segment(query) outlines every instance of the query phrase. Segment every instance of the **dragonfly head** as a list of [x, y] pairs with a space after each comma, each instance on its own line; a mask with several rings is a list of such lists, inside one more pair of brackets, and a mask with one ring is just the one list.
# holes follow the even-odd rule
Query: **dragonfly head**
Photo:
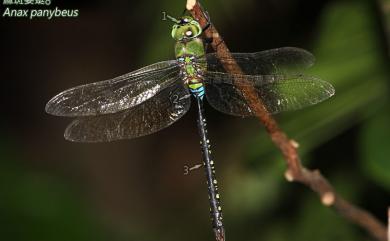
[[168, 16], [168, 18], [174, 22], [174, 24], [172, 28], [172, 33], [171, 31], [172, 36], [175, 40], [179, 41], [187, 39], [192, 39], [198, 36], [202, 33], [202, 29], [199, 23], [191, 17], [189, 16], [184, 16], [179, 19], [176, 19], [172, 17]]

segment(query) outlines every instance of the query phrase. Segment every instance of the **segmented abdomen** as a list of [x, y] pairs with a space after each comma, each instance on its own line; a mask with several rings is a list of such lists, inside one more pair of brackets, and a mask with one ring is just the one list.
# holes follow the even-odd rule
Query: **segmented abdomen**
[[196, 57], [192, 55], [188, 55], [186, 56], [182, 56], [177, 59], [179, 64], [181, 68], [180, 72], [184, 82], [189, 88], [190, 92], [197, 97], [201, 97], [201, 99], [204, 95], [203, 73], [206, 68], [206, 66], [196, 61]]

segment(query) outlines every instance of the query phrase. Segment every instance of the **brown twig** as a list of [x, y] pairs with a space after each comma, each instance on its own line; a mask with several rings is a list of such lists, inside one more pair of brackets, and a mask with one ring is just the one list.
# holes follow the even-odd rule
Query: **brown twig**
[[[321, 174], [318, 170], [309, 170], [302, 166], [297, 150], [298, 144], [293, 140], [289, 139], [287, 135], [280, 129], [276, 121], [267, 111], [262, 101], [258, 96], [253, 87], [240, 83], [236, 83], [254, 114], [261, 122], [265, 127], [272, 140], [281, 151], [287, 164], [287, 169], [285, 176], [288, 181], [294, 181], [302, 183], [310, 188], [319, 195], [322, 202], [325, 206], [331, 206], [339, 213], [347, 219], [367, 230], [372, 236], [378, 240], [383, 241], [387, 241], [386, 227], [368, 212], [352, 204], [340, 197], [329, 183]], [[234, 74], [244, 74], [236, 63], [232, 64], [232, 62], [227, 63], [223, 60], [229, 59], [233, 59], [229, 50], [217, 31], [210, 22], [210, 26], [205, 31], [206, 37], [212, 39], [211, 45], [227, 72]], [[195, 4], [187, 4], [187, 9], [190, 11], [194, 18], [198, 20], [202, 27], [206, 27], [209, 23], [205, 13], [197, 1]]]
[[387, 210], [387, 241], [390, 241], [390, 206]]

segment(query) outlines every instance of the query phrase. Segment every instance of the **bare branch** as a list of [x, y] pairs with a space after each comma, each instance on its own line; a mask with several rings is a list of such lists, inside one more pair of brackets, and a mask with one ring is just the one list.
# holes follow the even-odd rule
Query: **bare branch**
[[[347, 219], [365, 229], [376, 239], [382, 241], [387, 241], [386, 226], [366, 211], [357, 207], [343, 199], [337, 194], [329, 183], [321, 174], [318, 170], [309, 170], [303, 167], [301, 163], [300, 158], [297, 152], [298, 143], [293, 140], [289, 139], [287, 135], [280, 129], [276, 121], [267, 111], [262, 101], [256, 93], [253, 87], [237, 83], [237, 87], [241, 90], [248, 104], [255, 115], [265, 127], [275, 145], [279, 148], [283, 155], [287, 165], [287, 169], [285, 176], [288, 181], [294, 181], [302, 183], [310, 188], [319, 195], [322, 203], [326, 206], [331, 206], [339, 213]], [[211, 45], [215, 51], [217, 56], [225, 68], [227, 72], [238, 74], [243, 73], [239, 66], [230, 62], [228, 64], [222, 60], [233, 59], [229, 50], [217, 31], [211, 23], [205, 31], [206, 37], [212, 39]], [[198, 2], [189, 9], [194, 18], [198, 20], [203, 28], [209, 24], [205, 13]]]

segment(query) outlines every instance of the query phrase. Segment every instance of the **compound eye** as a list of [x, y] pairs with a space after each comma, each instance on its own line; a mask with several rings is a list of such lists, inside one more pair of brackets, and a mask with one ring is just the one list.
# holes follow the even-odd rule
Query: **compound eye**
[[184, 25], [188, 23], [189, 23], [189, 19], [185, 18], [180, 20], [180, 25]]

